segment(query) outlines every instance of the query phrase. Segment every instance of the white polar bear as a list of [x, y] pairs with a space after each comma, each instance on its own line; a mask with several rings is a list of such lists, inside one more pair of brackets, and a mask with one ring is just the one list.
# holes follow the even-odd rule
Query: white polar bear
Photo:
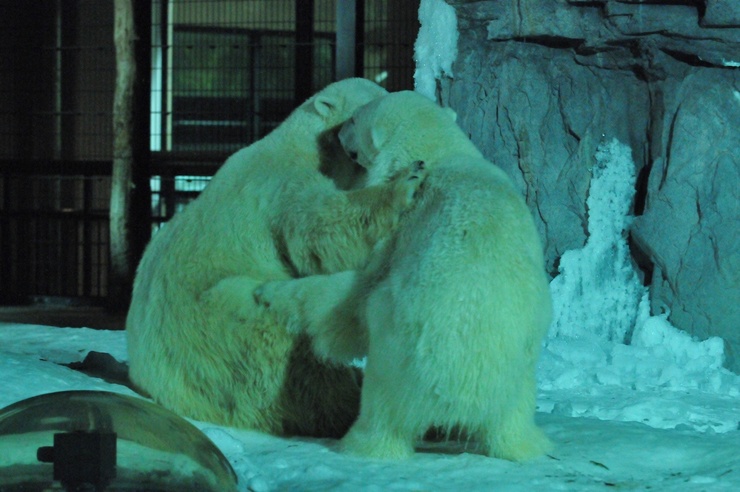
[[342, 442], [349, 452], [375, 457], [397, 458], [411, 455], [414, 443], [432, 425], [449, 431], [458, 425], [482, 442], [489, 456], [521, 461], [544, 453], [551, 443], [534, 422], [536, 389], [535, 369], [542, 341], [551, 319], [551, 303], [540, 240], [527, 206], [503, 171], [484, 159], [447, 111], [414, 92], [398, 92], [376, 100], [361, 108], [339, 133], [347, 151], [368, 169], [369, 184], [378, 183], [417, 160], [423, 160], [429, 172], [412, 208], [403, 216], [395, 234], [374, 252], [367, 269], [266, 284], [254, 292], [257, 299], [312, 336], [316, 352], [341, 362], [368, 355], [359, 418]]
[[268, 136], [230, 156], [201, 195], [154, 235], [139, 265], [127, 322], [130, 377], [135, 385], [166, 407], [191, 418], [279, 434], [342, 436], [358, 415], [360, 390], [353, 370], [327, 363], [313, 355], [308, 337], [291, 334], [271, 314], [254, 302], [253, 290], [265, 281], [358, 268], [364, 265], [376, 242], [389, 234], [420, 184], [417, 175], [402, 177], [387, 184], [348, 192], [341, 191], [319, 169], [332, 168], [346, 181], [352, 173], [340, 173], [343, 164], [358, 167], [347, 158], [337, 140], [337, 129], [358, 107], [388, 92], [377, 85], [363, 79], [349, 79], [330, 85], [305, 102]]

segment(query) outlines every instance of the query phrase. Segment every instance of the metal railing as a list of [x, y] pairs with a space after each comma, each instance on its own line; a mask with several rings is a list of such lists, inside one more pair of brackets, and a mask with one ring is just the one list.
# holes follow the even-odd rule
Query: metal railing
[[[46, 172], [40, 174], [21, 170], [37, 167], [6, 161], [0, 163], [0, 304], [16, 304], [42, 297], [82, 298], [93, 303], [103, 303], [108, 293], [109, 229], [110, 163], [102, 161], [50, 166], [54, 173]], [[151, 219], [152, 234], [205, 188], [216, 167], [201, 166], [185, 168], [165, 165], [155, 167], [156, 174], [151, 177], [152, 196]]]

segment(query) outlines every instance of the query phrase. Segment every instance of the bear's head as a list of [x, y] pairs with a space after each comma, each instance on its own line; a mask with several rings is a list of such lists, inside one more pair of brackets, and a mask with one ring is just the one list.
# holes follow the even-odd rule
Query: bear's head
[[340, 126], [361, 106], [388, 93], [384, 88], [368, 80], [360, 78], [349, 78], [330, 84], [307, 100], [290, 116], [291, 122], [285, 128], [285, 132], [295, 132], [298, 127], [305, 134], [316, 136], [319, 154], [319, 169], [323, 174], [332, 179], [341, 190], [355, 188], [363, 182], [365, 172], [351, 160], [343, 150], [337, 136]]
[[349, 78], [330, 84], [307, 100], [302, 106], [305, 111], [319, 117], [324, 128], [334, 128], [345, 122], [360, 107], [380, 97], [388, 94], [387, 90], [375, 83], [363, 78]]
[[443, 108], [424, 96], [412, 91], [400, 91], [375, 99], [357, 110], [343, 126], [339, 134], [339, 138], [345, 151], [361, 166], [368, 170], [367, 184], [372, 185], [381, 183], [408, 169], [417, 161], [433, 161], [450, 152], [471, 154], [479, 158], [480, 154], [455, 122], [456, 114], [450, 108]]

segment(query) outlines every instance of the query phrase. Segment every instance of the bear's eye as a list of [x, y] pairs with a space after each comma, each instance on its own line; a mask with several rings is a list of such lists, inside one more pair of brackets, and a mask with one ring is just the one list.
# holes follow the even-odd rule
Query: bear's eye
[[354, 151], [349, 151], [349, 156], [352, 160], [357, 161], [358, 157], [358, 152]]

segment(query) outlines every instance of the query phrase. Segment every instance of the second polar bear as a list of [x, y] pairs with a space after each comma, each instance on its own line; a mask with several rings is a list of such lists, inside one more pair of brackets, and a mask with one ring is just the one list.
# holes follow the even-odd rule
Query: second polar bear
[[330, 359], [344, 362], [367, 355], [359, 418], [342, 442], [346, 451], [373, 457], [398, 458], [413, 454], [415, 441], [432, 425], [449, 430], [458, 425], [483, 444], [488, 455], [516, 461], [536, 457], [550, 448], [550, 442], [534, 421], [536, 388], [535, 369], [542, 341], [551, 320], [551, 304], [540, 239], [527, 206], [504, 172], [485, 159], [454, 122], [454, 114], [413, 91], [387, 95], [361, 108], [339, 134], [347, 151], [368, 169], [368, 184], [380, 183], [415, 161], [423, 161], [428, 173], [414, 206], [403, 216], [395, 234], [374, 251], [367, 269], [267, 283], [255, 292], [257, 299], [313, 337], [314, 351]]

